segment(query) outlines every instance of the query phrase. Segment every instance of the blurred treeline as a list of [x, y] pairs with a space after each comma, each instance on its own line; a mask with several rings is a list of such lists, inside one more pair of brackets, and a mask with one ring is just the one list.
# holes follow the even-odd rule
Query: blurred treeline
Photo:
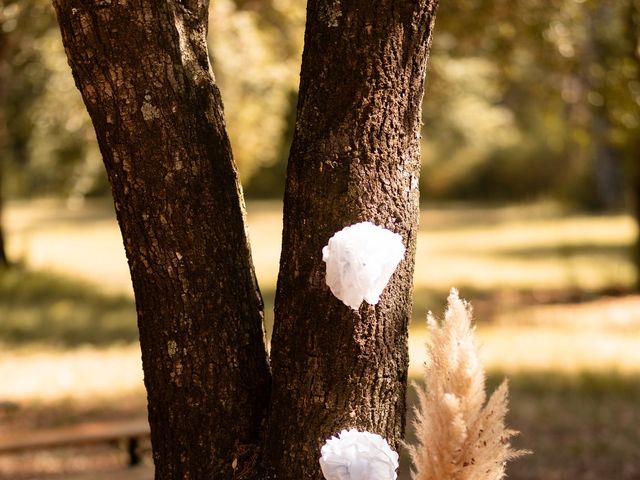
[[[422, 192], [424, 198], [503, 201], [554, 198], [583, 209], [616, 210], [631, 205], [630, 173], [640, 150], [640, 74], [635, 52], [637, 38], [632, 17], [633, 0], [441, 0], [429, 66], [424, 111]], [[38, 195], [62, 195], [73, 200], [109, 191], [91, 126], [68, 69], [52, 8], [46, 0], [0, 0], [0, 148], [5, 198]], [[296, 92], [304, 32], [305, 2], [301, 0], [216, 0], [212, 2], [211, 29], [212, 64], [225, 102], [227, 125], [247, 195], [279, 198], [283, 190], [286, 159], [295, 117]]]

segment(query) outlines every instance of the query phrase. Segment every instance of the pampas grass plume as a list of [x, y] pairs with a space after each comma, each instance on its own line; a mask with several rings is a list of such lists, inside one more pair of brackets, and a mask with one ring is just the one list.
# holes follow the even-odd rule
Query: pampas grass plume
[[439, 324], [430, 312], [427, 320], [430, 332], [427, 348], [428, 358], [425, 368], [425, 383], [423, 388], [415, 385], [419, 399], [414, 424], [418, 444], [408, 447], [414, 465], [413, 480], [498, 480], [504, 478], [506, 462], [529, 452], [513, 449], [509, 441], [517, 432], [505, 428], [508, 388], [505, 380], [486, 403], [485, 384], [485, 372], [479, 360], [471, 321], [472, 313], [470, 304], [460, 299], [456, 290], [452, 289], [450, 294], [444, 320]]

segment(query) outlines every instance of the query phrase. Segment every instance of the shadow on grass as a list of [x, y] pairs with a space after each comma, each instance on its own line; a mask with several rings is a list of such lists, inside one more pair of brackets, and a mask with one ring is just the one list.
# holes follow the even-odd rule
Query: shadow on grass
[[565, 244], [554, 246], [542, 246], [522, 248], [511, 248], [497, 249], [491, 254], [501, 256], [522, 259], [535, 260], [560, 257], [565, 258], [580, 256], [594, 256], [607, 257], [614, 261], [625, 261], [629, 259], [630, 253], [630, 246], [625, 244], [615, 245], [587, 244]]
[[[507, 468], [508, 478], [517, 480], [586, 479], [605, 479], [628, 480], [640, 478], [640, 411], [640, 376], [611, 373], [582, 373], [574, 375], [565, 375], [552, 372], [509, 374], [510, 394], [510, 410], [507, 421], [509, 427], [522, 432], [514, 441], [515, 447], [533, 450], [533, 454], [514, 461]], [[493, 391], [505, 376], [493, 371], [488, 379], [489, 391]], [[410, 410], [417, 400], [414, 389], [410, 388], [408, 394], [408, 403]], [[408, 480], [409, 462], [404, 454], [402, 480]], [[408, 441], [413, 443], [414, 435], [412, 428], [408, 427]], [[408, 414], [408, 426], [412, 420], [412, 413]]]
[[[9, 346], [23, 346], [34, 344], [65, 348], [83, 345], [106, 346], [116, 343], [129, 343], [138, 341], [135, 303], [133, 299], [125, 295], [111, 295], [100, 292], [91, 284], [48, 272], [32, 271], [17, 265], [9, 269], [0, 271], [0, 343]], [[273, 307], [275, 291], [270, 289], [262, 291], [265, 305], [265, 326], [270, 340], [273, 324]]]
[[[511, 311], [514, 324], [521, 322], [519, 310], [525, 307], [564, 304], [579, 304], [592, 301], [606, 297], [620, 297], [637, 293], [626, 285], [612, 285], [606, 288], [589, 290], [579, 288], [547, 289], [520, 289], [516, 288], [482, 289], [467, 285], [458, 285], [461, 297], [471, 301], [473, 305], [474, 321], [480, 324], [492, 323], [498, 314]], [[449, 292], [443, 289], [418, 288], [414, 291], [413, 300], [413, 319], [412, 328], [424, 328], [427, 311], [436, 312], [436, 316], [440, 318], [446, 306], [446, 300]]]
[[138, 341], [135, 305], [133, 299], [123, 295], [109, 295], [101, 293], [89, 284], [47, 272], [31, 271], [18, 266], [0, 272], [0, 342], [6, 345], [46, 344], [55, 347], [70, 347], [84, 345], [104, 346], [115, 343]]
[[116, 222], [115, 212], [112, 199], [110, 197], [88, 199], [78, 208], [69, 208], [64, 202], [59, 200], [27, 201], [17, 201], [18, 209], [25, 209], [27, 215], [33, 219], [30, 223], [28, 230], [42, 230], [43, 227], [59, 227], [63, 225], [81, 225], [88, 222], [93, 223], [97, 221], [109, 221]]
[[539, 220], [546, 220], [567, 217], [576, 213], [563, 207], [549, 203], [542, 203], [526, 205], [517, 205], [500, 202], [438, 202], [430, 201], [421, 206], [420, 225], [425, 225], [430, 232], [444, 231], [458, 231], [473, 230], [479, 228], [492, 228], [505, 223], [520, 222], [523, 218]]
[[[416, 288], [413, 294], [413, 309], [411, 329], [421, 329], [425, 327], [427, 315], [429, 311], [434, 312], [437, 318], [441, 318], [446, 307], [449, 290], [428, 288]], [[501, 303], [497, 297], [502, 293], [498, 290], [479, 289], [472, 286], [458, 285], [457, 287], [462, 298], [472, 301], [475, 322], [488, 323], [492, 321], [496, 313], [501, 308]]]

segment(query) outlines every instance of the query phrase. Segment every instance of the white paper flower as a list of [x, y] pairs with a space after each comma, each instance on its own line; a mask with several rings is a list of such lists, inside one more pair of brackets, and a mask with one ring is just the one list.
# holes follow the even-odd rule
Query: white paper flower
[[386, 229], [375, 225], [369, 222], [364, 222], [347, 227], [336, 233], [322, 250], [323, 260], [326, 264], [326, 282], [333, 294], [346, 305], [357, 311], [364, 299], [371, 304], [377, 304], [380, 296], [391, 276], [404, 256], [405, 249], [401, 236]]
[[396, 470], [398, 466], [398, 454], [392, 450], [385, 439], [379, 435], [366, 432], [361, 432], [355, 429], [341, 431], [338, 435], [329, 439], [321, 449], [320, 467], [326, 480], [396, 480], [397, 476]]

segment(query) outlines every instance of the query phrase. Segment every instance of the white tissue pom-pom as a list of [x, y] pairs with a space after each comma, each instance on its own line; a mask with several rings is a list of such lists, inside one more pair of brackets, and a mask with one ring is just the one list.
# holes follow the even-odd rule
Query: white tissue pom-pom
[[321, 449], [320, 467], [326, 480], [395, 480], [397, 476], [396, 470], [398, 466], [398, 454], [392, 450], [385, 439], [379, 435], [366, 432], [361, 432], [355, 429], [342, 430], [338, 436], [330, 438]]
[[346, 305], [357, 311], [361, 304], [364, 299], [370, 304], [377, 304], [380, 296], [391, 276], [404, 256], [405, 250], [401, 236], [386, 229], [375, 225], [369, 222], [364, 222], [347, 227], [336, 233], [322, 250], [323, 259], [326, 264], [326, 282], [333, 294]]

